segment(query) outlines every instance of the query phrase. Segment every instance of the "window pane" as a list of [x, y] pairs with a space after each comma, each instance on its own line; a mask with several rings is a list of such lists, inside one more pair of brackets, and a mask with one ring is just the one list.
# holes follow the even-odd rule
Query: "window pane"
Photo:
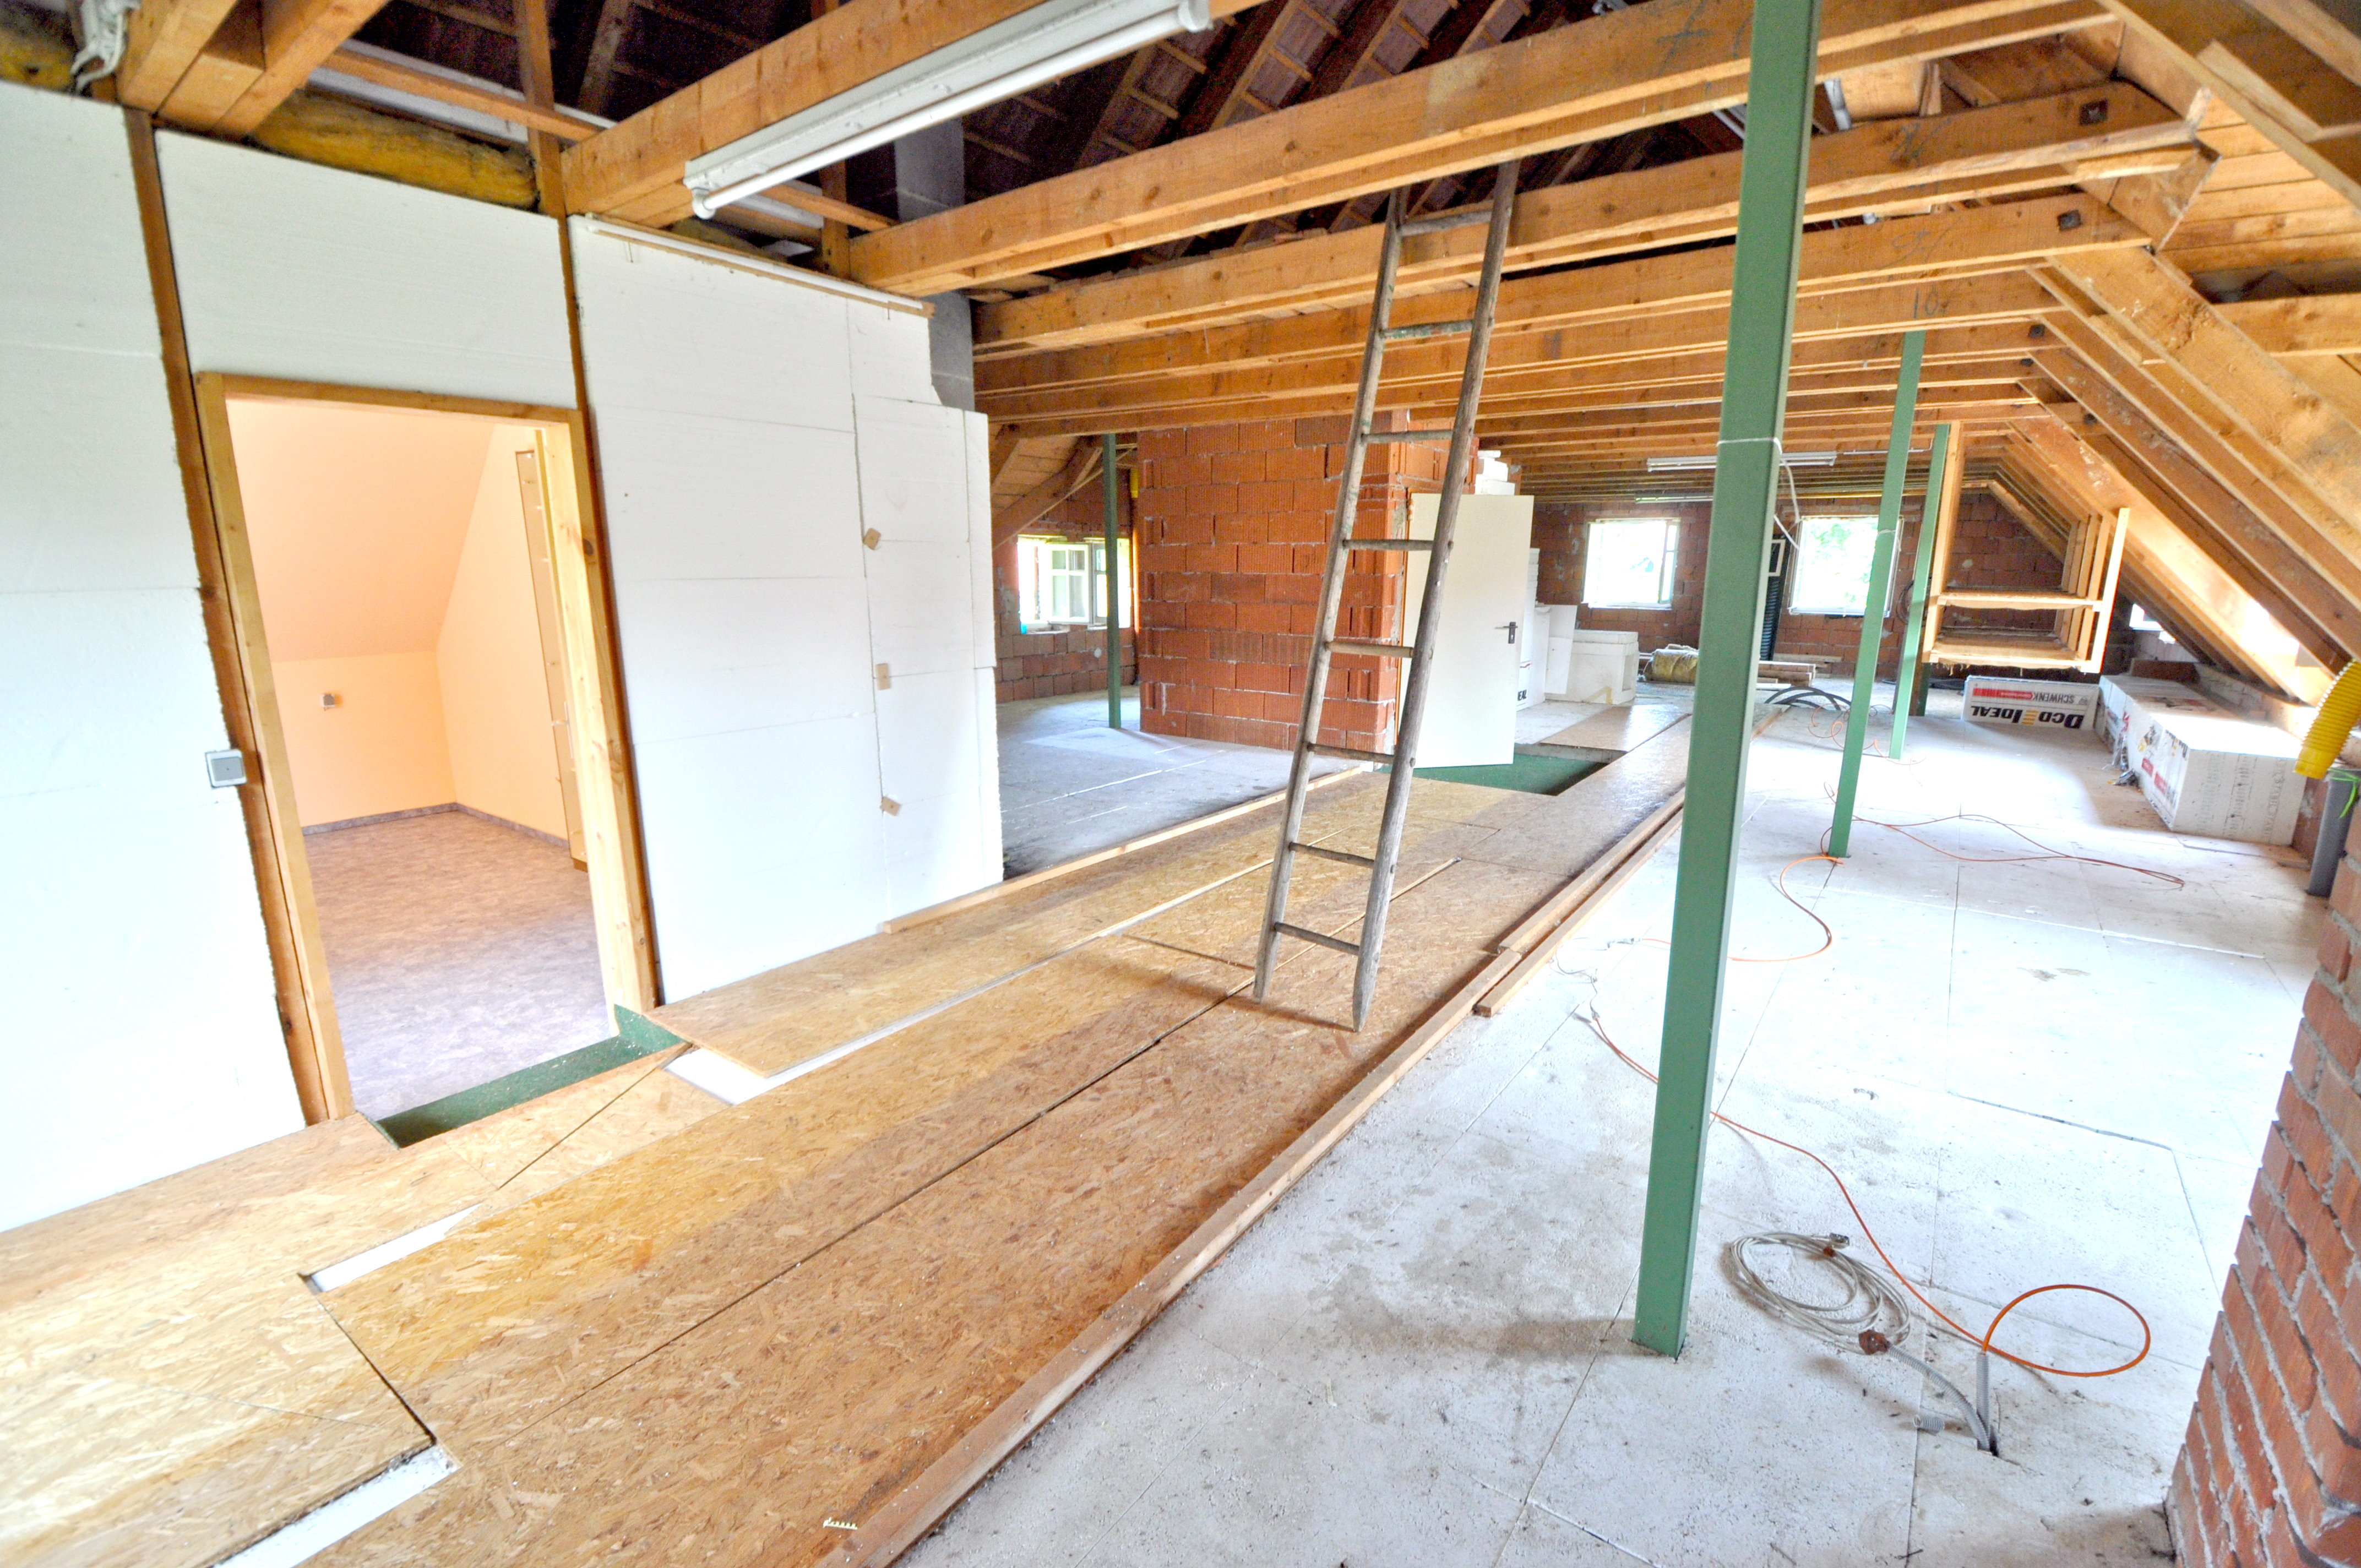
[[1587, 547], [1583, 598], [1587, 603], [1605, 606], [1661, 606], [1669, 602], [1675, 528], [1663, 520], [1605, 521], [1590, 525]]
[[1805, 519], [1799, 532], [1800, 555], [1788, 607], [1803, 613], [1861, 614], [1866, 606], [1877, 533], [1877, 520], [1872, 516]]

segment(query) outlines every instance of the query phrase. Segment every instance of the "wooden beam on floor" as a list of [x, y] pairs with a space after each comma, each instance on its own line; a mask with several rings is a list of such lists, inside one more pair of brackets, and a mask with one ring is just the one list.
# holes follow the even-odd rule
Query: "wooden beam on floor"
[[[1639, 6], [1605, 15], [952, 209], [855, 242], [854, 277], [875, 287], [925, 295], [1075, 263], [1507, 159], [1743, 103], [1749, 0], [1697, 0], [1673, 14]], [[1921, 0], [1832, 0], [1821, 58], [1823, 70], [1846, 69], [1852, 61], [1951, 53], [2093, 23], [2100, 14], [2085, 5], [2004, 0], [1932, 9]]]

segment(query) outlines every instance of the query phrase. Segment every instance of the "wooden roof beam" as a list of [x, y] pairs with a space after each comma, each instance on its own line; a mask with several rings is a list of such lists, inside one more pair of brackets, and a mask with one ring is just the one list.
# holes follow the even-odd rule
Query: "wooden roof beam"
[[[566, 151], [565, 186], [577, 210], [607, 214], [660, 226], [689, 214], [685, 179], [687, 162], [1026, 10], [1036, 0], [849, 0], [844, 4]], [[1246, 8], [1256, 0], [1213, 0], [1217, 18]]]
[[[2071, 184], [2083, 166], [2172, 168], [2184, 157], [2193, 134], [2179, 115], [2127, 82], [1924, 121], [1883, 121], [1815, 139], [1806, 217], [1815, 222], [1872, 211]], [[1366, 299], [1373, 286], [1382, 230], [1369, 226], [1063, 286], [976, 310], [976, 343], [982, 356], [1238, 321], [1266, 312], [1340, 305]], [[1728, 154], [1523, 192], [1517, 200], [1506, 265], [1513, 271], [1613, 253], [1613, 249], [1724, 236], [1734, 231], [1741, 155]], [[1464, 288], [1481, 265], [1481, 228], [1419, 237], [1406, 242], [1397, 286], [1399, 296]]]
[[[1752, 0], [1697, 0], [1675, 8], [1639, 6], [1601, 16], [929, 216], [854, 242], [853, 276], [873, 286], [925, 295], [1098, 258], [1742, 103]], [[1931, 7], [1925, 0], [1830, 0], [1821, 25], [1821, 63], [1828, 71], [1889, 57], [1941, 55], [2095, 23], [2103, 14], [2076, 0], [1985, 0]]]

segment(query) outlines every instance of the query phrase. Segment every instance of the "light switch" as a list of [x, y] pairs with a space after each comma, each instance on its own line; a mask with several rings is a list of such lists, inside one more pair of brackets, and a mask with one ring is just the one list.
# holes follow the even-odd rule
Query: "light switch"
[[245, 756], [241, 750], [209, 751], [204, 756], [209, 784], [215, 789], [242, 786], [248, 782]]
[[320, 693], [320, 707], [324, 709], [333, 709], [342, 706], [340, 694], [330, 692]]

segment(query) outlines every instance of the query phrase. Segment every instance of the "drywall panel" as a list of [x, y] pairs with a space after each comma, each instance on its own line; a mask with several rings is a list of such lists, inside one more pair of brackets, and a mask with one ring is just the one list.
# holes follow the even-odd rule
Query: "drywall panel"
[[9, 955], [11, 1026], [0, 1053], [18, 1114], [0, 1147], [0, 1227], [16, 1224], [242, 1148], [301, 1126], [238, 800], [206, 785], [202, 752], [227, 744], [203, 625], [121, 112], [51, 93], [0, 88], [0, 948]]
[[192, 367], [208, 370], [571, 407], [576, 400], [557, 231], [554, 220], [201, 137], [167, 133], [158, 140]]
[[[839, 431], [851, 430], [851, 355], [848, 313], [877, 311], [826, 291], [628, 240], [609, 229], [576, 221], [577, 291], [585, 317], [598, 313], [598, 356], [610, 368], [603, 387], [594, 378], [590, 396], [600, 416], [616, 408]], [[800, 481], [795, 470], [773, 467], [773, 482], [791, 486]], [[633, 368], [628, 379], [613, 373], [626, 362]], [[701, 466], [725, 474], [726, 463]]]
[[652, 908], [665, 996], [675, 1000], [872, 933], [888, 908], [869, 609], [853, 426], [849, 311], [878, 309], [796, 283], [657, 247], [625, 242], [580, 219], [575, 228], [584, 367], [598, 436], [621, 666], [631, 713]]
[[450, 804], [457, 799], [441, 681], [435, 653], [431, 650], [312, 660], [272, 660], [272, 669], [282, 730], [302, 825], [309, 827]]
[[873, 718], [864, 714], [638, 744], [635, 751], [648, 846], [650, 890], [668, 996], [686, 997], [872, 933], [887, 916]]
[[434, 653], [456, 799], [464, 806], [565, 839], [568, 833], [538, 614], [515, 455], [534, 450], [530, 428], [497, 427], [492, 434]]
[[[995, 708], [977, 699], [976, 672], [992, 662], [978, 626], [979, 606], [989, 606], [989, 488], [974, 483], [972, 426], [983, 425], [982, 417], [937, 405], [863, 394], [855, 401], [862, 520], [877, 540], [866, 561], [872, 652], [890, 682], [877, 696], [878, 741], [883, 788], [900, 808], [884, 822], [891, 912], [899, 916], [1000, 879], [995, 748], [988, 763], [982, 737], [992, 729]], [[877, 345], [923, 345], [923, 333], [902, 341], [881, 333]]]

